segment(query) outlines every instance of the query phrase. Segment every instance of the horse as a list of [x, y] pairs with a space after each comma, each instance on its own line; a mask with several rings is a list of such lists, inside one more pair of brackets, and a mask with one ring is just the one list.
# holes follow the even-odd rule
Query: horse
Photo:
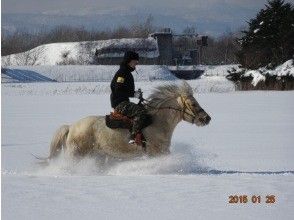
[[89, 116], [78, 121], [70, 125], [64, 125], [59, 128], [53, 137], [51, 142], [49, 155], [47, 159], [52, 159], [58, 156], [63, 150], [66, 155], [73, 157], [81, 157], [93, 155], [124, 159], [139, 157], [145, 155], [152, 157], [171, 153], [170, 152], [171, 141], [174, 130], [179, 122], [184, 121], [201, 126], [209, 124], [211, 117], [206, 113], [193, 96], [193, 91], [189, 84], [185, 81], [180, 85], [170, 84], [157, 87], [149, 97], [145, 100], [144, 105], [148, 112], [152, 117], [152, 124], [142, 130], [142, 132], [146, 140], [146, 144], [145, 149], [141, 146], [128, 143], [129, 130], [125, 129], [111, 129], [106, 126], [105, 116]]

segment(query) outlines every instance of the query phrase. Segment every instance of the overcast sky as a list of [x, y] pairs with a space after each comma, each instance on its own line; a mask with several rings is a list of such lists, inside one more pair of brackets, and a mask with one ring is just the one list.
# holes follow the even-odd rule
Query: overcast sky
[[210, 16], [209, 11], [215, 8], [219, 10], [218, 16], [224, 12], [224, 11], [237, 10], [242, 13], [248, 11], [261, 9], [267, 1], [265, 0], [2, 0], [2, 12], [7, 13], [28, 13], [51, 12], [65, 11], [68, 13], [76, 14], [82, 11], [89, 11], [97, 13], [105, 13], [111, 11], [127, 11], [144, 9], [151, 13], [173, 13], [177, 12], [192, 17], [193, 13], [206, 12]]
[[[68, 15], [90, 15], [94, 14], [119, 15], [127, 15], [134, 14], [138, 15], [142, 14], [163, 15], [171, 16], [177, 19], [183, 19], [188, 22], [198, 22], [216, 24], [220, 22], [228, 24], [227, 27], [238, 27], [244, 25], [250, 18], [254, 17], [259, 10], [264, 7], [268, 0], [2, 0], [2, 13], [41, 13], [55, 15], [55, 14]], [[294, 2], [294, 0], [286, 0], [286, 2]]]

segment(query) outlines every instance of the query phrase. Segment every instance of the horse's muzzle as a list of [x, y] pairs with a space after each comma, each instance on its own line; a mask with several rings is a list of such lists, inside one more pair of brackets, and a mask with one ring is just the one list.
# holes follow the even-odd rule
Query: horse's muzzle
[[200, 118], [200, 122], [204, 125], [210, 124], [208, 123], [211, 121], [211, 117], [208, 115], [204, 116], [206, 117]]

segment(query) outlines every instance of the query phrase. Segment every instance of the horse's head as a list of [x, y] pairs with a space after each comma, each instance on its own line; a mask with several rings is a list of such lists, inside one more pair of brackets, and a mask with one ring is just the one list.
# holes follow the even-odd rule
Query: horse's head
[[190, 86], [187, 82], [184, 82], [182, 86], [182, 91], [180, 95], [177, 99], [177, 101], [182, 111], [182, 119], [185, 121], [189, 122], [198, 126], [204, 126], [210, 123], [211, 118], [204, 110], [199, 104], [193, 96], [193, 92], [191, 87]]
[[150, 95], [148, 104], [146, 105], [149, 112], [153, 112], [157, 113], [161, 109], [172, 109], [181, 114], [181, 118], [186, 121], [199, 126], [203, 126], [208, 124], [210, 122], [211, 118], [203, 109], [196, 100], [193, 96], [193, 92], [192, 89], [188, 83], [184, 81], [182, 86], [174, 85], [166, 85], [157, 87], [155, 91]]

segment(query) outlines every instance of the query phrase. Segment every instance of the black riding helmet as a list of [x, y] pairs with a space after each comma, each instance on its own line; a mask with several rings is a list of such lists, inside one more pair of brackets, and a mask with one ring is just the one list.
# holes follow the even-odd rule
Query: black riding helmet
[[127, 64], [132, 60], [139, 60], [139, 56], [138, 53], [137, 53], [133, 51], [128, 51], [126, 52], [125, 53], [123, 59], [122, 64]]

